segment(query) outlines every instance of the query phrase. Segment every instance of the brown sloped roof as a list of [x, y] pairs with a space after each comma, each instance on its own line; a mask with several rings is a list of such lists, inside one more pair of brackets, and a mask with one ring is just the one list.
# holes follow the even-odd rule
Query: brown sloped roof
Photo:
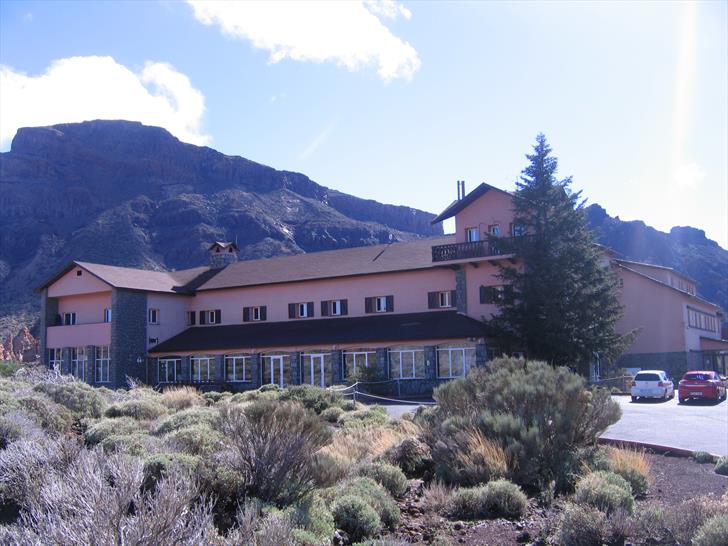
[[228, 265], [217, 274], [197, 288], [199, 291], [300, 281], [422, 269], [433, 268], [431, 246], [453, 242], [453, 236], [422, 239], [404, 243], [396, 243], [319, 252], [289, 256], [243, 261]]
[[62, 276], [75, 267], [80, 267], [111, 286], [111, 287], [156, 292], [179, 293], [191, 292], [192, 288], [187, 287], [193, 283], [193, 281], [209, 271], [209, 267], [199, 267], [185, 270], [166, 272], [123, 267], [77, 261], [73, 261], [35, 290], [39, 291], [52, 284]]
[[490, 190], [497, 191], [511, 195], [504, 190], [501, 189], [483, 182], [461, 199], [453, 201], [446, 209], [432, 220], [431, 223], [433, 225], [454, 216], [462, 210], [464, 209]]
[[433, 311], [428, 312], [405, 314], [388, 314], [322, 319], [306, 319], [277, 322], [201, 327], [192, 327], [150, 349], [150, 354], [219, 350], [242, 350], [261, 347], [308, 346], [363, 342], [412, 341], [434, 339], [444, 339], [479, 338], [485, 336], [484, 323], [454, 311]]

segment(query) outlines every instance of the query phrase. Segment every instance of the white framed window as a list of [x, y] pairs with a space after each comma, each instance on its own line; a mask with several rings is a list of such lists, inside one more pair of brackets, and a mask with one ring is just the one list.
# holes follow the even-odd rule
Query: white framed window
[[451, 346], [442, 346], [437, 349], [438, 378], [452, 378], [464, 376], [468, 373], [469, 369], [475, 366], [475, 347]]
[[417, 379], [425, 377], [425, 369], [424, 350], [421, 348], [394, 348], [389, 350], [389, 357], [390, 379]]
[[305, 303], [300, 303], [296, 305], [298, 306], [298, 308], [297, 312], [297, 316], [301, 318], [304, 318], [309, 316], [308, 311], [308, 305]]
[[61, 372], [63, 361], [63, 352], [62, 348], [48, 348], [48, 362], [49, 368], [57, 372]]
[[254, 321], [258, 321], [262, 320], [261, 307], [257, 306], [251, 308], [251, 319]]
[[108, 345], [106, 346], [100, 346], [96, 347], [95, 370], [95, 381], [98, 383], [110, 382], [110, 349]]
[[199, 325], [213, 325], [221, 323], [221, 310], [217, 309], [218, 310], [203, 310], [199, 311]]
[[87, 355], [86, 346], [78, 347], [71, 348], [71, 371], [72, 375], [81, 380], [85, 381], [85, 374], [87, 359]]
[[74, 312], [67, 312], [63, 314], [63, 324], [66, 325], [75, 325], [76, 323], [76, 313]]
[[330, 310], [330, 314], [333, 316], [338, 316], [342, 315], [342, 301], [340, 300], [332, 300], [331, 303]]
[[187, 311], [186, 314], [186, 324], [189, 326], [194, 326], [196, 323], [196, 312], [194, 311]]
[[225, 380], [228, 382], [248, 382], [252, 381], [252, 357], [249, 355], [227, 355], [224, 357], [225, 371]]
[[466, 241], [469, 242], [475, 242], [480, 240], [480, 232], [478, 227], [470, 227], [465, 229], [466, 235]]
[[181, 358], [160, 358], [158, 361], [158, 375], [160, 383], [173, 383], [182, 378]]
[[330, 386], [333, 382], [333, 370], [331, 360], [331, 351], [322, 351], [318, 352], [302, 353], [300, 362], [301, 383], [322, 387]]
[[105, 308], [104, 310], [104, 314], [103, 319], [104, 317], [104, 323], [108, 323], [112, 322], [112, 312], [111, 308]]
[[438, 293], [438, 299], [439, 307], [443, 308], [452, 307], [451, 295], [451, 291], [442, 291]]
[[490, 235], [494, 237], [500, 237], [501, 233], [500, 224], [495, 223], [489, 226], [488, 230]]
[[688, 326], [692, 328], [713, 332], [717, 331], [718, 322], [716, 317], [710, 314], [688, 307], [687, 311], [688, 315]]
[[349, 378], [355, 376], [359, 370], [368, 369], [370, 365], [375, 367], [376, 363], [376, 351], [366, 350], [361, 350], [357, 351], [344, 351], [343, 355], [344, 371], [344, 377]]
[[149, 308], [148, 311], [148, 323], [151, 324], [159, 324], [160, 314], [159, 309], [153, 308]]
[[214, 380], [215, 376], [215, 357], [209, 356], [195, 356], [191, 358], [191, 381], [196, 382], [208, 382]]
[[375, 297], [375, 311], [378, 312], [386, 312], [387, 310], [387, 297], [385, 296], [379, 296]]

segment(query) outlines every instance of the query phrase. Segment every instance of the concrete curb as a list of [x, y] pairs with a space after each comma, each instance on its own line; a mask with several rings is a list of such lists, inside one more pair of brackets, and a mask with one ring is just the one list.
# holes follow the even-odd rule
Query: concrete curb
[[[683, 457], [692, 457], [696, 451], [670, 446], [640, 442], [629, 440], [622, 440], [611, 438], [600, 437], [597, 443], [604, 445], [625, 446], [635, 448], [649, 449], [658, 453], [667, 454]], [[716, 460], [721, 457], [719, 456], [721, 455], [711, 454]]]

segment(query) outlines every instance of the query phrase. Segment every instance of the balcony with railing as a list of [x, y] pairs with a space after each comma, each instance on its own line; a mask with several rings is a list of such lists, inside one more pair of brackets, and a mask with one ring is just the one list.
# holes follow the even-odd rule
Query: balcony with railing
[[511, 242], [515, 239], [521, 238], [507, 237], [509, 238], [494, 238], [487, 240], [439, 245], [432, 247], [432, 262], [439, 262], [480, 258], [493, 256], [494, 257], [512, 254], [513, 250]]

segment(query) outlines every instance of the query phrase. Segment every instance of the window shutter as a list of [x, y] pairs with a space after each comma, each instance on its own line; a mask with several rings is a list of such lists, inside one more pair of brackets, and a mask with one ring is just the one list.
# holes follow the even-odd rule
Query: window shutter
[[344, 315], [348, 315], [348, 300], [346, 299], [342, 300], [341, 301], [341, 314]]
[[450, 291], [451, 305], [452, 307], [456, 307], [457, 305], [457, 292], [456, 290], [452, 290]]
[[289, 303], [288, 306], [288, 311], [289, 319], [293, 319], [296, 318], [296, 304], [294, 303]]
[[307, 302], [307, 316], [309, 317], [313, 317], [315, 316], [314, 307], [314, 302]]
[[480, 301], [481, 305], [487, 303], [487, 287], [481, 285], [479, 291]]
[[63, 322], [62, 317], [60, 314], [56, 314], [55, 321], [55, 325], [62, 325]]
[[248, 322], [251, 320], [250, 317], [251, 308], [249, 307], [244, 307], [243, 310], [243, 322]]
[[394, 311], [394, 299], [393, 295], [391, 295], [386, 297], [386, 312], [390, 312]]
[[433, 309], [438, 307], [438, 292], [428, 292], [428, 307], [429, 309]]
[[221, 322], [221, 310], [217, 309], [219, 310], [215, 310], [214, 314], [215, 316], [215, 324], [220, 324]]
[[188, 313], [189, 317], [189, 325], [194, 326], [196, 322], [196, 313], [193, 311]]
[[321, 301], [321, 315], [322, 317], [329, 316], [329, 306], [330, 302], [328, 301]]
[[206, 325], [207, 323], [207, 311], [199, 311], [199, 324], [202, 325]]
[[260, 309], [260, 320], [263, 321], [267, 320], [267, 307], [265, 306], [261, 306]]
[[366, 297], [365, 300], [365, 313], [371, 313], [373, 312], [373, 308], [374, 298], [372, 297]]

